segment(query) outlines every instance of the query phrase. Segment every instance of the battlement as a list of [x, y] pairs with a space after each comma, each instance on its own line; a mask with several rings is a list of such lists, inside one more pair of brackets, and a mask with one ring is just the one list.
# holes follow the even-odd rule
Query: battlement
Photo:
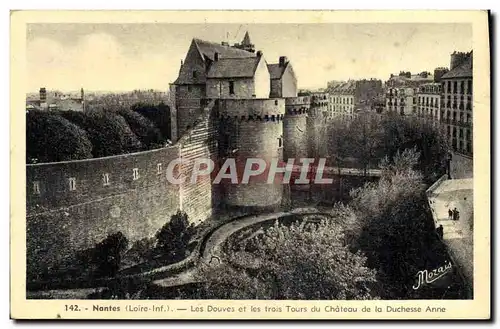
[[233, 119], [245, 121], [282, 121], [285, 113], [285, 100], [276, 98], [277, 99], [223, 99], [217, 100], [216, 112], [216, 116], [222, 119]]
[[289, 115], [304, 115], [308, 113], [310, 108], [310, 97], [308, 96], [298, 96], [300, 97], [285, 98], [285, 104], [286, 114]]

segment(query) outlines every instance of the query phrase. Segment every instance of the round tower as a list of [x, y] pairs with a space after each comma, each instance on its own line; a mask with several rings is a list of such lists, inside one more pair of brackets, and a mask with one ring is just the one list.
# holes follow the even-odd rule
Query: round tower
[[285, 98], [285, 107], [286, 111], [283, 122], [284, 152], [284, 159], [285, 163], [289, 158], [294, 158], [296, 164], [299, 163], [299, 159], [308, 157], [308, 140], [307, 117], [310, 107], [310, 96], [298, 96], [300, 97]]
[[[218, 115], [220, 122], [220, 135], [219, 148], [221, 153], [220, 166], [229, 159], [235, 160], [238, 178], [237, 185], [229, 179], [223, 179], [221, 182], [226, 206], [259, 209], [275, 208], [281, 204], [283, 186], [277, 174], [277, 179], [268, 184], [269, 167], [273, 161], [281, 162], [283, 158], [283, 119], [285, 112], [285, 99], [220, 99], [218, 103]], [[261, 159], [265, 164], [265, 169], [261, 174], [250, 177], [246, 184], [243, 180], [247, 159]], [[260, 165], [254, 164], [251, 169], [256, 171]]]

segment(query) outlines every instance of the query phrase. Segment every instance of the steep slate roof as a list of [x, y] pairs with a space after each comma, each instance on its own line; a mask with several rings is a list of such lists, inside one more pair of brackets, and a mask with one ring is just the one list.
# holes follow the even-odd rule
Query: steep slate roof
[[332, 93], [335, 94], [349, 94], [354, 93], [356, 86], [356, 81], [354, 80], [350, 80], [348, 81], [336, 86], [333, 90]]
[[280, 79], [282, 76], [288, 64], [288, 63], [284, 66], [283, 67], [279, 66], [279, 63], [275, 63], [277, 64], [267, 64], [268, 69], [271, 77], [271, 79]]
[[208, 70], [210, 65], [214, 60], [214, 54], [219, 53], [219, 59], [230, 58], [252, 58], [256, 57], [256, 54], [232, 47], [223, 45], [222, 44], [206, 41], [194, 38], [192, 41], [189, 50], [193, 47], [198, 53], [204, 62], [205, 68], [205, 72], [199, 72], [198, 77], [193, 77], [191, 71], [190, 62], [185, 62], [181, 68], [178, 77], [173, 84], [206, 84], [206, 70]]
[[218, 43], [215, 43], [194, 38], [193, 41], [194, 41], [202, 57], [207, 56], [210, 60], [214, 60], [214, 53], [219, 53], [220, 58], [241, 58], [256, 57], [256, 54], [240, 49], [229, 46], [225, 46]]
[[448, 72], [441, 77], [442, 79], [459, 78], [472, 78], [472, 55], [471, 55], [462, 63], [458, 66]]
[[262, 57], [251, 57], [249, 58], [222, 58], [212, 63], [209, 70], [207, 74], [207, 78], [239, 78], [252, 77], [255, 75], [256, 69]]

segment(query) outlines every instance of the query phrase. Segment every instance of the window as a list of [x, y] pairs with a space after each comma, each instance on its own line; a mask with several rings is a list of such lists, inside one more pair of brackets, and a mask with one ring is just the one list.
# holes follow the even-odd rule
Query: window
[[458, 93], [458, 82], [456, 81], [454, 81], [454, 86], [453, 87], [454, 93]]
[[104, 173], [102, 179], [103, 177], [103, 186], [109, 186], [110, 184], [109, 179], [109, 175], [108, 173]]
[[192, 76], [195, 80], [198, 76], [198, 72], [197, 71], [193, 71], [192, 74]]
[[138, 168], [134, 168], [133, 171], [133, 180], [137, 180], [139, 177], [139, 173]]
[[463, 94], [465, 93], [465, 82], [462, 80], [460, 83], [460, 93]]
[[278, 139], [278, 146], [280, 149], [283, 145], [283, 140], [280, 136]]
[[39, 181], [34, 181], [33, 184], [33, 194], [40, 194], [40, 190]]
[[163, 164], [159, 163], [157, 165], [157, 173], [158, 175], [162, 174], [162, 165]]
[[71, 191], [75, 191], [76, 189], [76, 178], [69, 178], [69, 190]]
[[235, 82], [231, 81], [229, 83], [229, 93], [230, 95], [234, 95], [234, 83]]
[[188, 85], [187, 88], [188, 92], [191, 92], [191, 85]]
[[447, 92], [450, 93], [451, 93], [451, 81], [448, 81], [446, 82], [447, 86]]
[[468, 95], [472, 94], [472, 80], [468, 80], [467, 83], [467, 94], [470, 94]]

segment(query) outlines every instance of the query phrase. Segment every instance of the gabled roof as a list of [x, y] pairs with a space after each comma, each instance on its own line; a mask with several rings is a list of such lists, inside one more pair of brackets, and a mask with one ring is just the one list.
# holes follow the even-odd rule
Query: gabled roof
[[217, 61], [213, 61], [207, 74], [207, 78], [239, 78], [252, 77], [255, 75], [256, 69], [262, 57], [251, 57], [249, 58], [222, 58]]
[[288, 63], [284, 66], [280, 66], [279, 63], [275, 63], [277, 64], [267, 64], [268, 69], [270, 74], [271, 79], [280, 79], [282, 76], [288, 64]]
[[214, 60], [214, 55], [216, 52], [219, 53], [220, 58], [241, 58], [256, 57], [255, 54], [244, 50], [211, 42], [198, 39], [193, 39], [193, 40], [199, 50], [200, 54], [203, 58], [207, 57], [211, 60]]
[[[214, 60], [214, 54], [219, 53], [219, 60], [231, 58], [255, 58], [256, 54], [244, 50], [221, 44], [202, 40], [194, 38], [191, 43], [188, 53], [191, 51], [199, 54], [204, 66], [204, 70], [193, 77], [192, 71], [196, 68], [190, 66], [194, 64], [190, 61], [186, 61], [180, 68], [179, 75], [174, 84], [206, 84], [206, 71], [210, 69]], [[198, 72], [201, 68], [197, 68]]]
[[441, 77], [442, 79], [461, 78], [472, 78], [473, 75], [472, 70], [472, 55], [471, 55], [462, 63], [458, 66], [448, 72]]

